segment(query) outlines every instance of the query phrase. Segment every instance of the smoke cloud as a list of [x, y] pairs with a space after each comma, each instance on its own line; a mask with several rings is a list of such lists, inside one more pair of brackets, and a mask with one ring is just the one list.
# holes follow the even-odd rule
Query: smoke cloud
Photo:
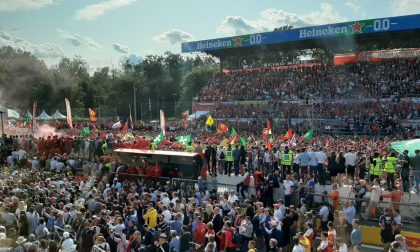
[[46, 138], [49, 136], [52, 137], [56, 135], [59, 137], [63, 136], [62, 135], [62, 133], [57, 132], [55, 128], [47, 124], [42, 124], [44, 125], [40, 125], [34, 135], [35, 138], [43, 137]]

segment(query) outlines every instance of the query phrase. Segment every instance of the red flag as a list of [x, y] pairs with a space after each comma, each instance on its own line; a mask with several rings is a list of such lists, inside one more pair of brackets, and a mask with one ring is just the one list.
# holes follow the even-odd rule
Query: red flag
[[89, 114], [90, 123], [91, 122], [96, 122], [97, 120], [96, 116], [96, 112], [90, 108], [88, 108]]
[[34, 101], [33, 105], [32, 124], [32, 131], [35, 132], [36, 124], [36, 113], [37, 105], [37, 101]]
[[238, 134], [233, 135], [228, 141], [228, 144], [235, 144], [235, 142], [236, 142], [238, 138]]
[[267, 119], [267, 128], [270, 135], [272, 134], [271, 126], [270, 121], [271, 120]]
[[293, 133], [292, 129], [289, 129], [288, 131], [282, 138], [283, 141], [287, 141], [293, 137]]
[[127, 133], [128, 129], [128, 121], [126, 121], [122, 129], [122, 135], [125, 135]]
[[219, 123], [218, 126], [217, 134], [219, 135], [226, 134], [228, 131], [229, 130], [227, 125], [222, 123]]
[[67, 114], [67, 122], [70, 128], [73, 129], [72, 118], [70, 103], [68, 99], [66, 97], [65, 99], [66, 108]]
[[263, 136], [264, 138], [268, 138], [268, 137], [270, 134], [270, 130], [268, 128], [264, 128], [263, 131]]
[[270, 142], [272, 141], [268, 142], [266, 146], [268, 150], [272, 150], [273, 146], [272, 142]]

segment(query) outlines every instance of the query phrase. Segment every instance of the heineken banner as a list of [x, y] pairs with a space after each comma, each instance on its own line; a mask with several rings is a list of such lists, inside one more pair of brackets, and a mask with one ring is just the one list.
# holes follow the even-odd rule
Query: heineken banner
[[202, 52], [216, 50], [243, 47], [265, 45], [306, 40], [333, 38], [347, 36], [352, 36], [360, 34], [376, 34], [386, 32], [391, 32], [418, 29], [420, 28], [420, 14], [414, 15], [382, 18], [347, 22], [309, 27], [299, 28], [287, 30], [268, 32], [215, 39], [206, 40], [182, 43], [181, 48], [183, 53], [202, 51]]
[[389, 59], [406, 58], [416, 58], [420, 57], [420, 48], [410, 48], [408, 49], [400, 49], [388, 50], [368, 51], [357, 53], [350, 53], [340, 54], [334, 55], [334, 65], [353, 64], [359, 62], [376, 62]]

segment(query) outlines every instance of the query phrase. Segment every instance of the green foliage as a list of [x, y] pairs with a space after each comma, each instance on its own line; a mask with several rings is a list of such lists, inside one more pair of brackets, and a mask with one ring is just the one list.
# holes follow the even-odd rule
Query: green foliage
[[[149, 55], [139, 64], [133, 65], [125, 58], [121, 63], [121, 69], [111, 69], [107, 67], [99, 68], [89, 75], [89, 66], [80, 56], [72, 59], [64, 58], [55, 66], [48, 68], [43, 62], [29, 53], [17, 50], [10, 47], [2, 47], [0, 51], [0, 97], [5, 106], [18, 108], [22, 111], [31, 110], [33, 101], [37, 101], [39, 110], [45, 109], [47, 113], [52, 113], [58, 108], [61, 112], [65, 111], [64, 97], [68, 97], [72, 107], [73, 116], [87, 117], [87, 108], [94, 108], [99, 115], [103, 117], [117, 116], [128, 117], [130, 104], [134, 118], [134, 89], [136, 92], [137, 118], [157, 119], [161, 108], [165, 108], [167, 117], [180, 117], [181, 108], [191, 109], [191, 100], [197, 93], [212, 77], [217, 68], [217, 62], [212, 58], [203, 58], [198, 56], [185, 58], [178, 54], [167, 52], [163, 55]], [[150, 98], [151, 114], [148, 109]]]
[[272, 31], [276, 31], [289, 30], [294, 28], [294, 26], [292, 25], [283, 25], [285, 26], [277, 27]]

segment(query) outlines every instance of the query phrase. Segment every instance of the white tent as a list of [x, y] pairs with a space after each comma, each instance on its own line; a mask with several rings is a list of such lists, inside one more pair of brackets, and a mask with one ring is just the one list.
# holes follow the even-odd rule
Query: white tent
[[35, 118], [38, 120], [50, 120], [53, 118], [50, 116], [43, 110], [41, 114], [37, 117]]
[[28, 110], [25, 115], [27, 117], [30, 119], [32, 119], [32, 115]]
[[53, 119], [66, 119], [67, 117], [62, 114], [57, 110], [56, 111], [53, 115], [53, 117], [52, 115]]
[[200, 117], [209, 113], [209, 111], [196, 111], [196, 112], [192, 114], [187, 117], [188, 120], [192, 120], [200, 118]]

